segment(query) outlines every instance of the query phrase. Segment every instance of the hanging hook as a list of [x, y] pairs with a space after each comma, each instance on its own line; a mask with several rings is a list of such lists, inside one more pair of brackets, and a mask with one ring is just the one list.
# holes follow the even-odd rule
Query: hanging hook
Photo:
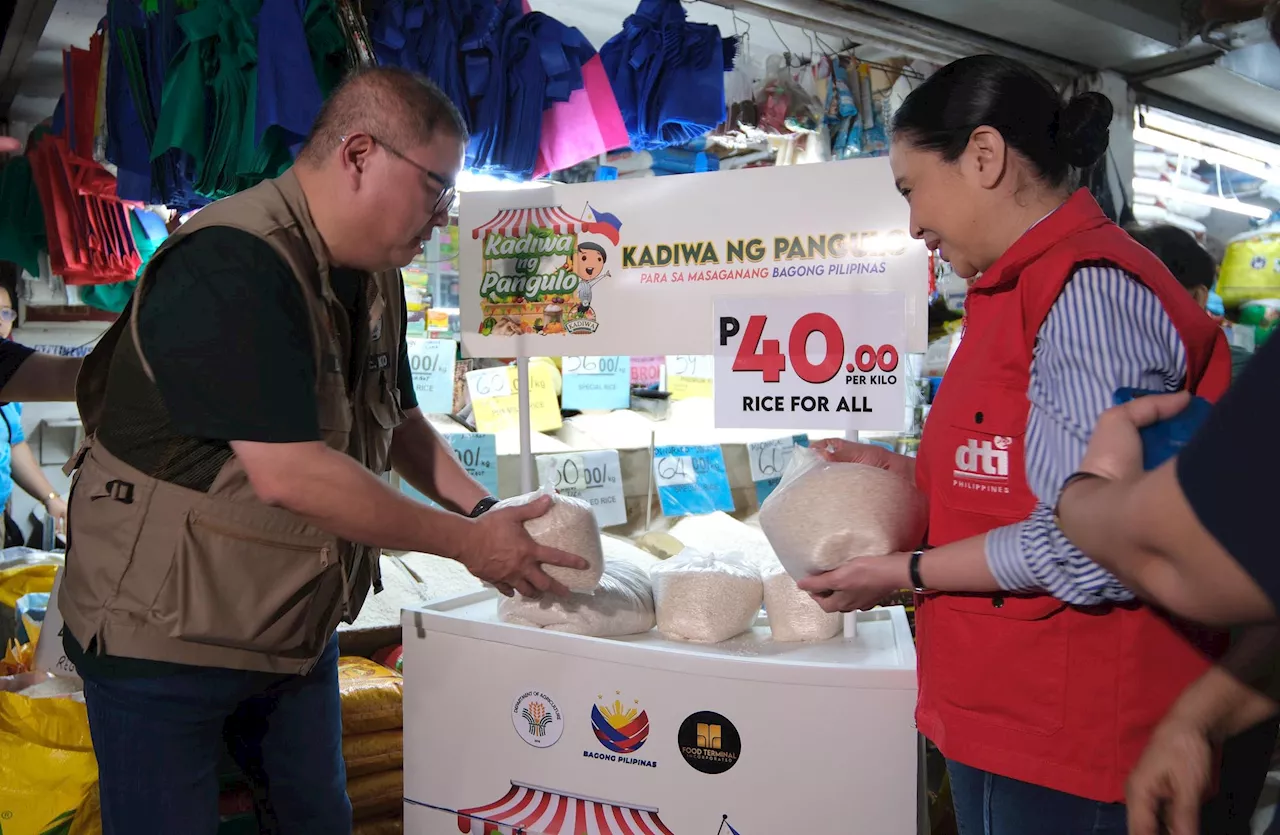
[[822, 39], [819, 33], [815, 29], [814, 36], [820, 46], [827, 51], [828, 56], [835, 56], [842, 50], [837, 50], [831, 47], [831, 45]]
[[736, 7], [731, 9], [735, 35], [739, 35], [739, 25], [743, 26], [739, 39], [742, 46], [742, 55], [749, 57], [751, 22], [739, 16]]
[[817, 51], [814, 36], [817, 33], [811, 34], [808, 30], [802, 29], [801, 31], [808, 41], [810, 46], [809, 60], [812, 62]]
[[786, 63], [789, 68], [791, 65], [792, 52], [778, 31], [773, 21], [769, 18], [768, 22], [778, 40], [783, 46], [785, 50]]

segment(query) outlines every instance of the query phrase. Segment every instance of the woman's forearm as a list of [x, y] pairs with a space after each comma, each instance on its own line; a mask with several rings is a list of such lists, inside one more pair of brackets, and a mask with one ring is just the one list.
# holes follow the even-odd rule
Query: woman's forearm
[[39, 502], [44, 503], [56, 492], [48, 479], [44, 474], [28, 444], [22, 442], [11, 446], [11, 469], [14, 482]]

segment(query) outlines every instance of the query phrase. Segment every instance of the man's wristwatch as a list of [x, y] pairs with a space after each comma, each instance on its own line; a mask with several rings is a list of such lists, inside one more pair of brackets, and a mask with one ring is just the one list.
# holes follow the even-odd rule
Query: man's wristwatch
[[495, 506], [499, 501], [495, 498], [490, 496], [481, 499], [469, 514], [469, 518], [477, 518]]
[[909, 564], [909, 574], [913, 590], [917, 593], [926, 593], [926, 589], [921, 578], [920, 569], [920, 561], [924, 553], [924, 549], [913, 551], [910, 557]]
[[51, 491], [45, 498], [43, 503], [46, 507], [50, 502], [60, 498], [60, 496], [56, 491]]

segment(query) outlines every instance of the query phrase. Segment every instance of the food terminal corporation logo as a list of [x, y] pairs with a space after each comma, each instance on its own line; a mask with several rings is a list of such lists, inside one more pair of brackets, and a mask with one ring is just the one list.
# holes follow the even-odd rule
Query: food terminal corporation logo
[[605, 696], [599, 696], [591, 712], [592, 725], [595, 736], [604, 747], [617, 754], [630, 754], [639, 750], [644, 744], [649, 734], [649, 720], [646, 712], [639, 708], [639, 700], [634, 700], [631, 706], [625, 705], [621, 697], [621, 691], [615, 691], [615, 697], [612, 704], [604, 704]]
[[739, 732], [730, 720], [717, 712], [701, 711], [691, 715], [684, 720], [678, 732], [678, 747], [685, 761], [693, 768], [705, 774], [714, 775], [726, 772], [735, 765], [741, 754], [741, 740]]
[[558, 705], [547, 695], [539, 691], [529, 691], [522, 694], [515, 702], [512, 713], [512, 722], [519, 736], [528, 744], [537, 748], [546, 748], [556, 744], [562, 736], [564, 723]]

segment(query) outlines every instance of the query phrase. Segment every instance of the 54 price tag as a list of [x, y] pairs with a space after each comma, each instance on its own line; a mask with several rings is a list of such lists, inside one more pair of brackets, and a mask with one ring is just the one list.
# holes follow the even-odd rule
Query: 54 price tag
[[899, 291], [824, 297], [723, 298], [715, 303], [716, 427], [721, 428], [785, 428], [799, 425], [817, 429], [902, 430], [905, 416], [905, 371], [900, 354], [906, 344], [904, 295]]

